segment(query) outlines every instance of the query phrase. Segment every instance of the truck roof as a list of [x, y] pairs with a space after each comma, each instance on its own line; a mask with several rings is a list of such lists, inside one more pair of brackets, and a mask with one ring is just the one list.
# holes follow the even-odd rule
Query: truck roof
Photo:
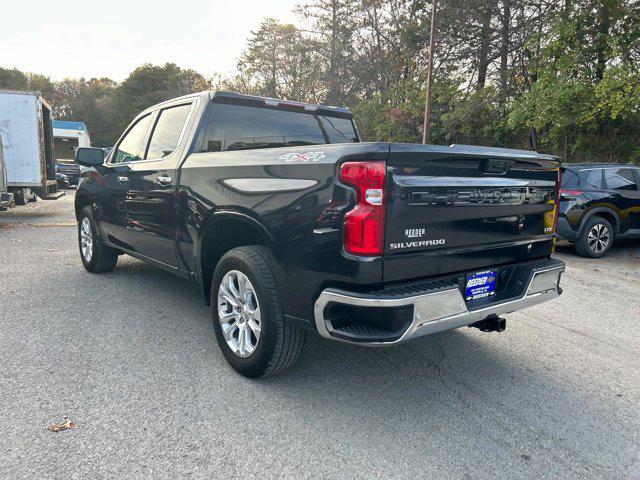
[[36, 96], [50, 111], [52, 108], [48, 102], [42, 95], [40, 91], [26, 91], [18, 90], [4, 89], [0, 89], [0, 94], [15, 94], [31, 96]]
[[302, 110], [309, 112], [324, 112], [334, 116], [352, 118], [352, 114], [348, 108], [301, 102], [275, 98], [241, 94], [227, 91], [213, 91], [211, 94], [211, 100], [227, 103], [248, 104], [261, 104], [271, 107], [287, 109]]
[[196, 97], [200, 97], [212, 101], [222, 103], [228, 103], [242, 105], [264, 106], [270, 108], [275, 108], [287, 110], [302, 111], [311, 113], [315, 112], [327, 115], [351, 119], [354, 117], [348, 108], [337, 107], [278, 99], [267, 97], [254, 96], [225, 91], [202, 91], [170, 99], [151, 106], [143, 111], [139, 115], [158, 108], [166, 104], [185, 99]]
[[284, 99], [280, 99], [241, 94], [233, 92], [223, 91], [202, 91], [167, 100], [151, 106], [144, 110], [141, 114], [160, 107], [166, 103], [171, 103], [184, 99], [199, 97], [216, 102], [225, 103], [264, 106], [272, 108], [279, 108], [287, 110], [305, 111], [311, 113], [315, 112], [350, 119], [354, 117], [348, 108], [292, 101]]
[[52, 125], [53, 123], [53, 128], [58, 129], [78, 130], [82, 130], [87, 131], [86, 123], [77, 121], [53, 120]]

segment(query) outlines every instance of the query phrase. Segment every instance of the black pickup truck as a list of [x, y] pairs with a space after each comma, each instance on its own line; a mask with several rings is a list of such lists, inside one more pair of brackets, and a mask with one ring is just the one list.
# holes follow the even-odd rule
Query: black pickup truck
[[326, 338], [366, 346], [394, 345], [424, 335], [468, 325], [487, 331], [503, 331], [506, 322], [499, 316], [552, 299], [561, 293], [559, 282], [565, 264], [552, 258], [558, 209], [559, 163], [555, 157], [526, 151], [464, 146], [442, 146], [361, 142], [349, 110], [222, 92], [206, 92], [174, 99], [149, 108], [136, 117], [105, 159], [102, 149], [78, 148], [75, 160], [86, 168], [75, 198], [80, 253], [86, 270], [96, 273], [114, 270], [119, 255], [128, 254], [198, 283], [212, 311], [216, 337], [227, 361], [246, 377], [265, 377], [290, 367], [298, 357], [309, 329]]

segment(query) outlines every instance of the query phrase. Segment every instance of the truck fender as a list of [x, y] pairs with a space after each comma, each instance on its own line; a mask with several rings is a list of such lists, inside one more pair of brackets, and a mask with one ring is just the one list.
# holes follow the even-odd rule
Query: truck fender
[[[253, 244], [261, 244], [265, 245], [273, 250], [273, 236], [262, 222], [250, 214], [236, 210], [222, 209], [211, 213], [207, 218], [202, 228], [198, 239], [196, 264], [198, 280], [202, 287], [205, 300], [209, 304], [210, 285], [213, 269], [222, 255], [232, 248]], [[251, 235], [236, 238], [225, 236], [223, 232], [215, 232], [216, 227], [225, 222], [231, 222], [239, 227], [244, 226]], [[214, 252], [205, 252], [206, 245], [210, 240], [219, 236], [220, 240], [213, 243], [221, 248]], [[207, 255], [212, 255], [208, 259]], [[205, 267], [205, 263], [210, 264]]]

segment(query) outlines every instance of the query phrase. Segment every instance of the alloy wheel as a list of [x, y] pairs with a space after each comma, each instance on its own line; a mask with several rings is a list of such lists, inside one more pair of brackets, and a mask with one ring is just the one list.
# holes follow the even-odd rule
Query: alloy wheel
[[86, 217], [84, 217], [81, 223], [80, 234], [80, 242], [82, 254], [86, 262], [91, 262], [92, 257], [93, 253], [93, 243], [91, 225], [89, 219]]
[[607, 226], [603, 224], [597, 223], [590, 230], [588, 234], [587, 241], [589, 247], [594, 253], [599, 254], [605, 251], [608, 247], [611, 240], [611, 235], [609, 230]]
[[260, 340], [261, 328], [261, 318], [259, 302], [254, 288], [248, 277], [240, 271], [232, 270], [224, 274], [218, 290], [218, 316], [224, 338], [231, 351], [236, 355], [242, 358], [247, 358], [254, 353]]

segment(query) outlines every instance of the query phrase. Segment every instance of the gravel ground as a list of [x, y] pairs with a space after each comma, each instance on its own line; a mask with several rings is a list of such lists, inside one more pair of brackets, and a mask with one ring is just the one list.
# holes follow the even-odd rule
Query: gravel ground
[[[92, 275], [82, 268], [76, 245], [72, 190], [60, 200], [27, 205], [0, 214], [0, 416], [4, 423], [0, 437], [0, 477], [8, 479], [277, 478], [640, 478], [640, 344], [637, 333], [640, 316], [640, 243], [618, 246], [606, 260], [588, 260], [576, 256], [570, 247], [561, 248], [558, 257], [567, 262], [562, 298], [509, 316], [507, 332], [488, 334], [466, 328], [434, 335], [391, 349], [363, 349], [310, 337], [299, 363], [285, 375], [261, 381], [244, 380], [227, 366], [215, 342], [208, 312], [195, 285], [126, 256], [112, 274]], [[46, 428], [68, 416], [76, 428], [54, 433]]]

